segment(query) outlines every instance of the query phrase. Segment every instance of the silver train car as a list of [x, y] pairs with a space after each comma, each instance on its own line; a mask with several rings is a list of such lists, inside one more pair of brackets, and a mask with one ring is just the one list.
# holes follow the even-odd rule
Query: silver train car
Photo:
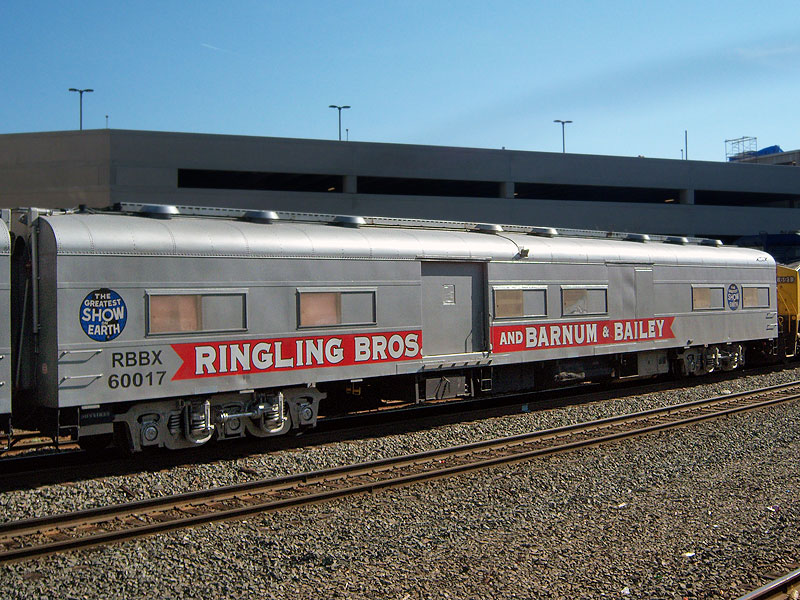
[[194, 216], [170, 207], [127, 207], [115, 212], [28, 212], [13, 220], [22, 259], [13, 261], [29, 292], [11, 308], [12, 320], [22, 324], [16, 339], [31, 340], [17, 359], [20, 372], [15, 381], [14, 414], [53, 432], [69, 433], [86, 445], [106, 443], [110, 434], [131, 451], [154, 445], [174, 449], [248, 435], [267, 437], [316, 424], [321, 402], [346, 411], [348, 403], [373, 398], [414, 400], [501, 395], [577, 381], [651, 376], [664, 373], [699, 374], [742, 366], [747, 350], [769, 349], [777, 335], [775, 262], [769, 255], [755, 250], [721, 247], [710, 241], [580, 232], [581, 238], [542, 228], [279, 213], [196, 210]]

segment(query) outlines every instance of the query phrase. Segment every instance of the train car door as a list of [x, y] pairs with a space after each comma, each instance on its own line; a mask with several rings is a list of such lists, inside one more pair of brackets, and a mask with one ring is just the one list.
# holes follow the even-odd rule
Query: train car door
[[479, 263], [421, 262], [422, 325], [423, 335], [423, 355], [428, 356], [480, 352], [485, 349], [484, 272], [484, 265]]

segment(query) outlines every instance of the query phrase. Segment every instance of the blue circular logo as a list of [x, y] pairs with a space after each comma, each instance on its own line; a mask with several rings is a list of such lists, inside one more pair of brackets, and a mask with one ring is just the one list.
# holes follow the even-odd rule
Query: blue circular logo
[[727, 293], [727, 299], [728, 305], [731, 310], [737, 310], [739, 306], [740, 302], [740, 293], [739, 289], [735, 284], [731, 284], [728, 288]]
[[113, 290], [102, 288], [89, 293], [82, 302], [80, 309], [80, 323], [87, 336], [96, 341], [102, 342], [112, 340], [119, 336], [125, 326], [127, 319], [127, 308], [121, 296]]

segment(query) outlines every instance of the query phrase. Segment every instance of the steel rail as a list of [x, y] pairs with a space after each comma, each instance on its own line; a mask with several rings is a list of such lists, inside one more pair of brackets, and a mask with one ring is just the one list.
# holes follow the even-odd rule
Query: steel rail
[[[507, 437], [334, 468], [192, 492], [76, 512], [0, 524], [0, 543], [7, 548], [0, 552], [0, 563], [85, 547], [89, 547], [212, 522], [246, 517], [255, 513], [273, 512], [287, 508], [431, 480], [500, 465], [520, 462], [541, 456], [574, 450], [726, 416], [800, 398], [800, 393], [786, 394], [790, 389], [800, 387], [800, 382], [770, 387], [593, 421]], [[536, 441], [551, 441], [570, 435], [577, 435], [654, 418], [678, 416], [683, 412], [738, 402], [783, 392], [781, 396], [650, 425], [633, 430], [625, 430], [556, 445], [470, 461], [427, 471], [397, 476], [264, 502], [257, 499], [252, 495], [279, 492], [362, 476], [386, 475], [403, 467], [429, 465], [445, 458], [464, 458], [479, 452], [517, 447]], [[140, 515], [170, 510], [182, 512], [179, 517], [140, 525], [127, 529], [109, 531], [41, 544], [10, 548], [14, 538], [77, 526], [141, 518]], [[197, 512], [200, 506], [196, 502], [219, 503], [231, 499], [245, 502], [245, 506], [215, 510], [204, 514], [186, 514], [186, 510]]]
[[790, 573], [770, 582], [758, 589], [738, 598], [737, 600], [780, 600], [796, 598], [800, 597], [800, 568]]

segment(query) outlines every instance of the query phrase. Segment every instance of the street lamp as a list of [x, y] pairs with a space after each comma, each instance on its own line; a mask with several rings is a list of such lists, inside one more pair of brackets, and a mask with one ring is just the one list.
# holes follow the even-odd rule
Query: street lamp
[[562, 153], [565, 153], [565, 125], [573, 122], [570, 120], [561, 120], [557, 119], [553, 121], [556, 123], [560, 123], [562, 128]]
[[341, 111], [344, 109], [348, 109], [352, 107], [348, 105], [341, 106], [335, 105], [329, 105], [330, 108], [338, 109], [338, 138], [341, 142]]
[[80, 128], [82, 131], [82, 97], [85, 92], [93, 92], [93, 89], [85, 89], [69, 88], [69, 92], [79, 92], [80, 118]]

